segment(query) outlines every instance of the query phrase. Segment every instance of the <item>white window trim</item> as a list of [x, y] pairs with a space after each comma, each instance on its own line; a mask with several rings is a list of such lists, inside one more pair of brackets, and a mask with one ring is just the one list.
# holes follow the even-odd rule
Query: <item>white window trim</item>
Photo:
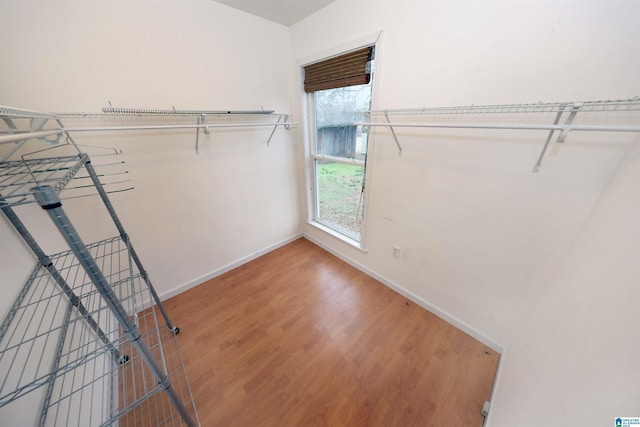
[[[306, 170], [307, 189], [306, 193], [307, 203], [307, 223], [362, 251], [367, 252], [366, 247], [367, 229], [370, 195], [365, 192], [363, 211], [362, 227], [359, 241], [352, 238], [328, 226], [317, 220], [317, 213], [316, 190], [317, 186], [315, 168], [316, 159], [325, 159], [342, 163], [364, 165], [363, 161], [340, 158], [316, 154], [315, 107], [313, 100], [313, 93], [303, 93], [303, 109], [305, 117], [304, 121]], [[374, 46], [376, 53], [376, 67], [375, 76], [372, 83], [372, 109], [375, 109], [376, 101], [378, 97], [380, 74], [380, 60], [382, 48], [382, 31], [380, 31], [304, 59], [298, 62], [302, 75], [304, 66], [363, 47]], [[365, 181], [370, 187], [372, 162], [368, 160], [365, 172]], [[369, 134], [367, 150], [368, 159], [374, 148], [374, 136]]]

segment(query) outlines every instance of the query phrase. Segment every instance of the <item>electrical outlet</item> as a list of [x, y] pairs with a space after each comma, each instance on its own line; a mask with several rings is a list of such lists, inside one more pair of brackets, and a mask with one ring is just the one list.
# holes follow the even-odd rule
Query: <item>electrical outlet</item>
[[393, 246], [392, 249], [392, 256], [395, 258], [399, 258], [400, 254], [400, 248], [396, 246]]

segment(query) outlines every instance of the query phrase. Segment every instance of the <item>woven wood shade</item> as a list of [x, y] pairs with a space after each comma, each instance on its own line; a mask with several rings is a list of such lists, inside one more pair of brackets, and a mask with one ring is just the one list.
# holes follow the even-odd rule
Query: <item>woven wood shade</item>
[[369, 83], [371, 77], [370, 72], [367, 68], [367, 63], [371, 60], [372, 54], [372, 47], [366, 47], [304, 67], [305, 71], [305, 75], [304, 88], [305, 92], [309, 92], [365, 84]]

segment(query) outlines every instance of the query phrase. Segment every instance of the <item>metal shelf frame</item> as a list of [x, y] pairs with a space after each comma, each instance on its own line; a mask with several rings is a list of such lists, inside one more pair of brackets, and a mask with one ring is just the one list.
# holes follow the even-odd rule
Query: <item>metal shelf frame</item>
[[[30, 275], [0, 326], [0, 408], [41, 389], [44, 396], [38, 422], [39, 426], [60, 425], [145, 425], [198, 426], [199, 421], [175, 335], [180, 331], [170, 320], [87, 154], [75, 156], [15, 161], [0, 163], [0, 209], [38, 259], [38, 264]], [[81, 169], [88, 175], [111, 218], [119, 235], [90, 244], [85, 244], [63, 208], [60, 194]], [[17, 206], [36, 202], [41, 205], [70, 249], [50, 256], [46, 254], [14, 210]]]
[[[539, 172], [543, 158], [553, 138], [555, 132], [560, 132], [555, 142], [563, 144], [571, 131], [626, 132], [640, 132], [640, 124], [627, 126], [619, 125], [583, 125], [573, 124], [578, 113], [640, 113], [640, 97], [626, 99], [598, 101], [487, 105], [481, 105], [404, 109], [375, 110], [361, 112], [364, 120], [355, 124], [367, 131], [372, 127], [389, 127], [400, 155], [402, 148], [396, 132], [396, 128], [429, 128], [535, 130], [549, 131], [548, 135], [539, 157], [533, 168], [533, 172]], [[516, 123], [484, 123], [473, 121], [434, 122], [433, 117], [445, 117], [452, 118], [456, 116], [471, 117], [502, 118], [506, 115], [550, 114], [555, 114], [552, 124]], [[393, 116], [418, 117], [421, 121], [409, 123], [391, 121]], [[563, 116], [567, 116], [564, 123], [560, 123]], [[384, 117], [384, 122], [377, 121], [379, 117]]]
[[[15, 142], [15, 148], [0, 161], [6, 160], [26, 142], [31, 139], [39, 139], [45, 142], [56, 144], [69, 137], [71, 133], [88, 132], [123, 131], [178, 130], [195, 129], [195, 151], [199, 153], [199, 140], [200, 130], [208, 135], [211, 129], [228, 128], [273, 127], [266, 142], [268, 146], [277, 128], [282, 127], [288, 130], [297, 123], [289, 121], [291, 115], [276, 113], [272, 110], [167, 110], [132, 108], [103, 108], [101, 113], [76, 113], [72, 112], [52, 113], [42, 113], [10, 107], [0, 106], [0, 117], [6, 124], [8, 128], [1, 131], [6, 135], [0, 135], [0, 144]], [[100, 126], [82, 126], [68, 127], [62, 124], [62, 120], [88, 120], [114, 121], [119, 124]], [[30, 119], [29, 128], [18, 128], [15, 122], [22, 119]], [[42, 129], [49, 120], [55, 122], [57, 127], [50, 129]], [[130, 122], [135, 119], [147, 122], [143, 124], [120, 124], [123, 122]], [[229, 120], [235, 117], [240, 117], [244, 120], [240, 122]]]

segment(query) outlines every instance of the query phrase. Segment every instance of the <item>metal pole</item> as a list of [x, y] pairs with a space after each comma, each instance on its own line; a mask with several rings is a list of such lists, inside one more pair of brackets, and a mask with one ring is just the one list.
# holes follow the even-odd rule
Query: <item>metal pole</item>
[[139, 330], [130, 320], [128, 315], [104, 275], [91, 255], [63, 209], [60, 199], [50, 186], [44, 186], [33, 189], [38, 202], [47, 213], [91, 279], [93, 283], [116, 318], [128, 339], [136, 348], [156, 380], [161, 389], [165, 392], [186, 424], [190, 427], [196, 426], [176, 392], [173, 388], [167, 374], [163, 372], [146, 344], [141, 338], [141, 334]]
[[[50, 372], [56, 372], [59, 368], [62, 352], [64, 348], [64, 342], [65, 342], [73, 305], [69, 304], [66, 311], [63, 324], [65, 325], [61, 331], [56, 350], [54, 362], [53, 363]], [[49, 381], [42, 406], [38, 426], [40, 427], [44, 427], [52, 395], [55, 382], [53, 381]]]
[[[121, 355], [118, 350], [93, 318], [80, 299], [57, 269], [51, 260], [37, 243], [34, 238], [11, 207], [5, 206], [1, 208], [7, 218], [26, 243], [37, 258], [42, 267], [46, 268], [50, 275], [60, 287], [70, 300], [71, 304], [75, 307], [98, 337], [107, 347], [116, 361], [119, 363], [125, 363], [128, 359], [128, 355]], [[0, 205], [5, 205], [5, 200], [0, 194]]]
[[[535, 173], [539, 172], [541, 166], [541, 162], [544, 156], [549, 145], [555, 130], [550, 130], [550, 131], [544, 145], [539, 157], [533, 169]], [[557, 125], [564, 111], [564, 105], [557, 113], [554, 121], [554, 125]]]
[[83, 154], [87, 159], [84, 165], [114, 223], [122, 239], [125, 243], [143, 279], [146, 283], [151, 294], [163, 317], [168, 327], [174, 334], [178, 334], [180, 330], [173, 324], [164, 308], [160, 299], [152, 284], [150, 279], [130, 241], [129, 237], [125, 230], [110, 201], [107, 194], [96, 173], [87, 154]]
[[282, 116], [280, 116], [277, 123], [275, 123], [274, 127], [269, 137], [268, 136], [267, 145], [268, 147], [270, 144], [270, 142], [278, 126], [279, 125], [282, 118]]
[[57, 135], [63, 132], [61, 129], [53, 129], [55, 130], [50, 130], [34, 132], [17, 133], [15, 134], [0, 136], [0, 144], [11, 142], [19, 141], [25, 139], [38, 138], [45, 137], [51, 135]]
[[500, 129], [523, 130], [550, 130], [573, 131], [634, 132], [640, 132], [640, 126], [625, 126], [603, 125], [540, 125], [517, 124], [515, 125], [505, 124], [491, 124], [487, 125], [479, 124], [468, 124], [446, 123], [437, 124], [421, 123], [383, 123], [359, 122], [355, 126], [378, 127], [389, 127], [436, 128], [483, 129]]
[[[196, 154], [199, 154], [199, 135], [200, 129], [198, 126], [196, 129], [195, 149]], [[197, 125], [200, 125], [201, 123], [201, 119], [200, 115], [197, 119]]]
[[391, 122], [387, 113], [384, 114], [384, 115], [388, 124], [390, 124], [390, 126], [389, 126], [394, 139], [399, 151], [399, 154], [402, 154], [402, 148], [399, 142], [393, 126], [392, 127]]
[[149, 125], [127, 126], [113, 126], [91, 127], [55, 129], [36, 132], [22, 132], [9, 135], [4, 135], [0, 136], [0, 144], [18, 141], [25, 139], [40, 138], [51, 135], [58, 135], [62, 133], [77, 132], [91, 132], [114, 131], [159, 130], [182, 129], [189, 129], [200, 128], [204, 129], [215, 128], [257, 127], [272, 126], [284, 126], [288, 128], [292, 125], [298, 124], [294, 122], [288, 123], [238, 123], [216, 124], [199, 124], [177, 125]]

